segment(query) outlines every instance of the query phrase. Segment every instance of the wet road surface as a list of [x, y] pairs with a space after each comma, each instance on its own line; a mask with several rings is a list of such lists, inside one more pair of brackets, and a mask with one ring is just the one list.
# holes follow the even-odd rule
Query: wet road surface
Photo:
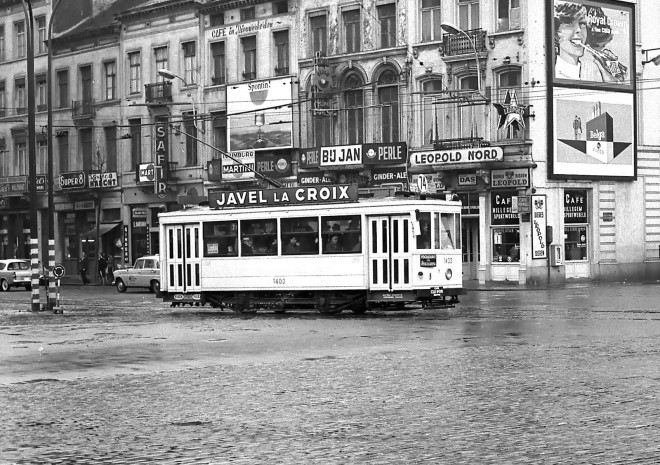
[[0, 426], [0, 463], [445, 463], [449, 464], [558, 463], [659, 463], [660, 453], [660, 342], [660, 285], [608, 285], [542, 290], [472, 292], [455, 309], [320, 316], [312, 312], [239, 314], [202, 307], [170, 308], [145, 291], [118, 294], [113, 288], [64, 288], [64, 314], [29, 313], [29, 293], [18, 291], [0, 294], [0, 404], [4, 406]]

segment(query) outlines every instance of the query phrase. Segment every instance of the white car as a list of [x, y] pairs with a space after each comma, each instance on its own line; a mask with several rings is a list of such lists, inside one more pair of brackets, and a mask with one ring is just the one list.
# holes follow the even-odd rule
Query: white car
[[160, 291], [160, 280], [159, 255], [151, 255], [138, 258], [132, 267], [118, 269], [114, 270], [114, 284], [120, 293], [126, 292], [129, 287], [136, 287], [147, 288], [154, 292]]
[[0, 290], [4, 292], [9, 290], [12, 287], [23, 287], [27, 290], [31, 290], [31, 285], [32, 273], [30, 263], [29, 261], [21, 259], [7, 259], [3, 260], [0, 260]]

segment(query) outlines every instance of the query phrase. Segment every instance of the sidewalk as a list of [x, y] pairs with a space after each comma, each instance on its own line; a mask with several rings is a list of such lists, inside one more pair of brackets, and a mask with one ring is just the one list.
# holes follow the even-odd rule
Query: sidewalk
[[623, 281], [619, 282], [607, 281], [600, 281], [588, 279], [576, 279], [558, 283], [541, 283], [537, 284], [529, 283], [521, 284], [517, 281], [487, 281], [483, 285], [476, 280], [468, 280], [464, 281], [464, 290], [469, 291], [528, 291], [547, 290], [551, 289], [590, 288], [603, 286], [620, 285], [660, 285], [660, 281]]

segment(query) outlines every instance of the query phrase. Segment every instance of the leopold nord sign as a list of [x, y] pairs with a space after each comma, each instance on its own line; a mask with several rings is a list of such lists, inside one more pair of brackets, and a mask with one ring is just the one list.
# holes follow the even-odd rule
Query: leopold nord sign
[[503, 150], [499, 147], [485, 147], [481, 148], [476, 148], [446, 151], [438, 151], [414, 152], [410, 154], [410, 158], [411, 166], [419, 166], [440, 165], [481, 162], [488, 161], [498, 161], [503, 160]]

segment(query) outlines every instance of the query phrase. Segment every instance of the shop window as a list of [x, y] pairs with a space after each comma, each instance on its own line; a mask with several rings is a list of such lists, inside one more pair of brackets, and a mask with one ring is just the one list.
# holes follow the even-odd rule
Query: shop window
[[360, 216], [356, 215], [352, 216], [330, 216], [321, 218], [323, 254], [358, 253], [362, 251], [361, 236], [361, 225]]
[[587, 232], [588, 228], [585, 224], [581, 226], [565, 226], [564, 231], [564, 237], [565, 255], [566, 260], [572, 261], [587, 260], [587, 239], [588, 237]]
[[204, 253], [204, 257], [229, 257], [238, 255], [238, 249], [237, 245], [238, 235], [238, 221], [224, 221], [218, 222], [205, 223], [203, 229]]
[[278, 251], [277, 224], [277, 220], [244, 220], [240, 222], [241, 230], [241, 255], [246, 256], [257, 255], [261, 256], [268, 255], [277, 255]]
[[310, 217], [308, 218], [289, 218], [281, 220], [281, 233], [282, 255], [317, 254], [319, 253], [318, 217]]
[[519, 228], [493, 228], [492, 233], [493, 255], [493, 262], [519, 262], [520, 258], [520, 241]]
[[564, 256], [567, 261], [574, 261], [587, 260], [588, 254], [588, 232], [589, 228], [588, 219], [588, 203], [587, 190], [576, 189], [564, 190]]

